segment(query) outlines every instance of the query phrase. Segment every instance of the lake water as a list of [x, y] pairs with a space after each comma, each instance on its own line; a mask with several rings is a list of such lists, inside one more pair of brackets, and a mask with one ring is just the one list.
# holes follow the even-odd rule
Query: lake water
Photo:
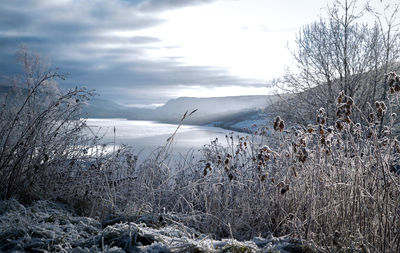
[[[166, 143], [168, 138], [173, 134], [178, 125], [168, 124], [164, 124], [151, 121], [144, 121], [120, 119], [88, 119], [87, 124], [93, 134], [100, 136], [104, 136], [102, 142], [113, 145], [114, 141], [114, 126], [115, 128], [115, 145], [126, 144], [132, 146], [137, 152], [141, 152], [140, 157], [145, 157], [151, 154], [152, 151]], [[175, 136], [173, 150], [173, 155], [184, 154], [193, 149], [195, 155], [200, 153], [197, 151], [217, 137], [221, 143], [225, 143], [226, 135], [233, 132], [222, 128], [202, 126], [182, 125]], [[234, 135], [244, 135], [241, 133], [235, 132]]]

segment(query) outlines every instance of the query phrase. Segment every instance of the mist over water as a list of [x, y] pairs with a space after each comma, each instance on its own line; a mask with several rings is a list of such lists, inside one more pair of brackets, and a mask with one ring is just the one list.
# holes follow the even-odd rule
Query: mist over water
[[[136, 152], [140, 152], [140, 158], [146, 158], [153, 150], [166, 144], [168, 138], [172, 135], [178, 126], [174, 124], [164, 124], [152, 121], [146, 121], [119, 119], [87, 119], [87, 125], [89, 128], [88, 134], [94, 134], [98, 136], [103, 136], [102, 143], [114, 145], [114, 126], [115, 128], [115, 145], [118, 146], [123, 144], [132, 146]], [[200, 154], [199, 149], [213, 140], [217, 138], [224, 145], [226, 136], [233, 132], [231, 131], [215, 127], [202, 126], [182, 125], [179, 129], [175, 137], [172, 154], [173, 156], [184, 155], [192, 150], [197, 158]], [[235, 135], [245, 135], [242, 133], [234, 132]]]

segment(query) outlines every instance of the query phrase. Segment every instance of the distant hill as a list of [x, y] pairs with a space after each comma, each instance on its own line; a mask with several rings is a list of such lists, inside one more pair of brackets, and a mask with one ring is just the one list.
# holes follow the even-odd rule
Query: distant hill
[[267, 107], [278, 99], [276, 95], [255, 95], [253, 96], [241, 96], [219, 97], [206, 98], [184, 97], [169, 100], [165, 105], [154, 109], [150, 109], [133, 107], [126, 107], [110, 101], [98, 98], [92, 99], [85, 110], [88, 117], [93, 118], [125, 118], [133, 120], [152, 120], [167, 123], [178, 124], [186, 111], [190, 112], [197, 109], [196, 113], [184, 121], [184, 124], [203, 125], [210, 125], [240, 131], [246, 128], [250, 128], [255, 123], [265, 122], [265, 111]]
[[170, 123], [177, 123], [180, 119], [186, 110], [190, 111], [197, 109], [196, 113], [186, 120], [185, 121], [186, 124], [205, 125], [215, 126], [238, 131], [242, 131], [246, 128], [250, 129], [253, 124], [261, 119], [264, 119], [264, 112], [268, 106], [276, 101], [277, 97], [272, 95], [270, 96], [260, 95], [258, 96], [236, 96], [228, 97], [206, 98], [180, 98], [171, 100], [157, 110], [162, 113], [159, 118], [160, 121]]
[[87, 106], [85, 107], [83, 111], [88, 118], [116, 118], [139, 119], [150, 119], [154, 117], [150, 116], [154, 113], [152, 109], [129, 107], [125, 106], [116, 103], [112, 101], [96, 97], [94, 97], [89, 101]]
[[151, 119], [166, 122], [175, 123], [179, 122], [185, 112], [197, 109], [197, 111], [191, 118], [187, 119], [186, 123], [191, 122], [196, 122], [197, 123], [210, 120], [207, 119], [214, 119], [223, 115], [230, 115], [242, 112], [258, 110], [263, 109], [272, 102], [276, 100], [274, 96], [256, 95], [254, 96], [240, 96], [224, 97], [206, 98], [184, 97], [169, 100], [165, 105], [153, 109], [123, 106], [109, 100], [98, 98], [91, 99], [85, 111], [88, 115], [88, 117], [104, 117], [109, 118], [118, 117], [118, 118], [122, 117], [130, 119], [145, 120]]
[[[182, 117], [186, 111], [190, 112], [197, 109], [196, 113], [184, 121], [184, 124], [205, 125], [215, 126], [235, 130], [243, 130], [243, 128], [249, 128], [254, 123], [264, 120], [264, 112], [269, 105], [278, 100], [277, 96], [273, 95], [256, 95], [252, 96], [240, 96], [218, 97], [205, 98], [187, 97], [182, 97], [169, 100], [165, 105], [153, 109], [145, 108], [123, 106], [115, 102], [99, 97], [93, 97], [83, 111], [84, 115], [89, 118], [124, 118], [134, 120], [150, 120], [175, 124], [179, 123]], [[9, 91], [10, 87], [0, 85], [0, 97]]]
[[271, 96], [258, 95], [260, 96], [241, 96], [221, 97], [205, 98], [183, 97], [170, 100], [163, 106], [157, 109], [159, 120], [169, 122], [178, 122], [186, 111], [192, 111], [197, 109], [196, 113], [186, 120], [186, 123], [191, 124], [206, 124], [218, 120], [222, 117], [248, 111], [260, 110], [266, 107], [270, 102]]

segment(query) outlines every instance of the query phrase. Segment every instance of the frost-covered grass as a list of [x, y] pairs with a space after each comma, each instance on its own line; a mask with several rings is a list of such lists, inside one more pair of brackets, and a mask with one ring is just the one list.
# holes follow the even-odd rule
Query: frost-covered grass
[[[394, 73], [389, 76], [390, 100], [377, 102], [363, 111], [342, 91], [336, 99], [336, 121], [333, 125], [327, 125], [326, 110], [322, 108], [316, 112], [316, 121], [308, 126], [288, 129], [282, 119], [278, 117], [272, 127], [262, 126], [251, 136], [226, 136], [227, 141], [215, 140], [203, 148], [201, 159], [196, 159], [189, 153], [176, 162], [170, 163], [170, 154], [177, 128], [166, 144], [140, 163], [129, 147], [117, 147], [114, 153], [106, 152], [107, 146], [98, 146], [98, 138], [88, 138], [81, 134], [85, 126], [84, 120], [75, 120], [83, 101], [90, 95], [84, 90], [77, 89], [44, 100], [48, 87], [52, 87], [53, 78], [63, 77], [53, 72], [28, 75], [27, 89], [19, 89], [21, 100], [5, 100], [0, 115], [0, 192], [6, 207], [1, 209], [1, 222], [3, 250], [21, 250], [46, 247], [50, 250], [87, 248], [95, 251], [131, 247], [168, 247], [183, 251], [192, 247], [194, 239], [201, 249], [209, 250], [200, 243], [226, 238], [244, 241], [259, 237], [263, 238], [288, 236], [303, 241], [311, 241], [327, 250], [338, 251], [357, 249], [363, 252], [400, 252], [400, 189], [399, 162], [400, 144], [393, 130], [399, 103], [400, 78]], [[162, 239], [162, 230], [152, 231], [152, 235], [159, 233], [159, 241], [140, 234], [152, 229], [131, 224], [126, 221], [136, 221], [135, 217], [152, 217], [146, 224], [158, 227], [173, 224], [178, 226], [183, 239]], [[61, 201], [71, 206], [81, 215], [105, 222], [110, 214], [124, 223], [101, 229], [99, 221], [81, 217], [65, 218], [69, 216], [64, 209], [52, 208], [49, 202], [33, 202], [37, 199], [48, 199]], [[27, 209], [11, 200], [12, 196], [23, 202], [37, 203]], [[220, 250], [246, 252], [247, 248], [232, 248], [226, 243]], [[200, 233], [198, 238], [192, 236], [195, 232], [187, 232], [189, 228]], [[76, 228], [75, 223], [90, 224]], [[182, 121], [192, 114], [186, 113]]]
[[91, 218], [77, 216], [64, 205], [48, 201], [38, 201], [26, 207], [12, 199], [7, 201], [0, 201], [0, 252], [7, 252], [126, 252], [288, 252], [292, 249], [296, 249], [300, 252], [318, 252], [316, 247], [288, 238], [255, 238], [250, 241], [240, 242], [234, 239], [214, 240], [209, 236], [197, 232], [181, 224], [170, 224], [159, 227], [148, 227], [146, 223], [135, 223], [130, 221], [111, 223], [103, 228], [98, 221]]
[[[228, 136], [228, 146], [216, 140], [203, 149], [203, 157], [199, 162], [187, 158], [177, 167], [172, 170], [165, 164], [150, 160], [136, 169], [137, 179], [131, 186], [133, 194], [132, 202], [136, 212], [166, 214], [174, 214], [169, 218], [174, 221], [183, 223], [204, 233], [209, 233], [215, 238], [227, 238], [232, 237], [243, 240], [259, 236], [280, 236], [287, 235], [304, 240], [311, 240], [327, 249], [338, 251], [351, 248], [367, 252], [396, 252], [400, 250], [400, 181], [398, 160], [400, 146], [393, 129], [396, 115], [398, 94], [394, 93], [388, 101], [375, 103], [365, 112], [361, 112], [350, 97], [341, 92], [337, 98], [337, 120], [334, 126], [327, 125], [326, 112], [322, 107], [316, 114], [316, 122], [306, 127], [286, 129], [282, 119], [278, 118], [272, 128], [261, 127], [253, 137], [242, 137]], [[357, 110], [362, 116], [356, 122], [352, 115]], [[275, 138], [275, 142], [271, 142], [271, 135]], [[383, 116], [387, 123], [382, 125]]]

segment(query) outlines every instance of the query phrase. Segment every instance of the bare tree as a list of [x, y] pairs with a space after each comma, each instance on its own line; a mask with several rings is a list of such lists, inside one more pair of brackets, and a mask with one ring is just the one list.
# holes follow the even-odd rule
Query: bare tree
[[[377, 97], [386, 98], [387, 82], [385, 78], [384, 87], [380, 87], [381, 79], [398, 58], [399, 46], [394, 33], [395, 22], [398, 9], [398, 5], [394, 8], [391, 17], [385, 19], [387, 30], [383, 28], [382, 20], [378, 20], [374, 26], [361, 23], [361, 18], [364, 13], [359, 7], [356, 0], [348, 0], [342, 1], [336, 0], [328, 9], [328, 18], [317, 21], [302, 28], [295, 40], [296, 48], [292, 53], [296, 66], [296, 71], [287, 71], [282, 79], [278, 82], [278, 86], [284, 91], [293, 95], [287, 101], [282, 101], [275, 106], [277, 113], [286, 114], [297, 123], [311, 123], [314, 114], [321, 106], [326, 109], [328, 122], [336, 121], [335, 108], [335, 99], [338, 93], [343, 90], [345, 95], [352, 97], [363, 109], [367, 107], [368, 103], [373, 103]], [[353, 117], [359, 117], [355, 113]], [[379, 17], [378, 13], [374, 14]]]
[[[377, 26], [380, 31], [381, 40], [382, 44], [382, 49], [383, 53], [381, 61], [382, 61], [382, 71], [386, 74], [388, 74], [391, 68], [393, 68], [395, 64], [398, 60], [400, 56], [400, 18], [399, 13], [400, 9], [400, 2], [386, 1], [381, 3], [382, 10], [380, 11], [376, 8], [371, 7], [368, 3], [366, 9], [375, 17], [377, 22]], [[381, 99], [384, 100], [387, 98], [388, 82], [388, 76], [386, 75], [383, 82], [383, 93]]]

